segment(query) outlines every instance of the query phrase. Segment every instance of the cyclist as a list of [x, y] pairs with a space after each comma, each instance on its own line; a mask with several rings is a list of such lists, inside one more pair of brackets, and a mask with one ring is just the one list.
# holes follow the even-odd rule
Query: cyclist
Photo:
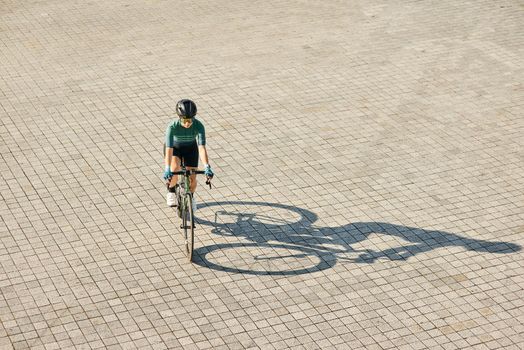
[[[206, 147], [205, 130], [203, 123], [195, 118], [197, 111], [197, 107], [195, 103], [188, 99], [181, 99], [176, 106], [176, 111], [178, 118], [174, 120], [167, 126], [165, 138], [165, 165], [164, 178], [169, 184], [169, 189], [167, 195], [167, 205], [171, 207], [176, 205], [176, 201], [175, 186], [178, 180], [178, 176], [172, 173], [181, 170], [181, 158], [184, 158], [185, 164], [187, 169], [196, 169], [198, 166], [199, 156], [204, 165], [205, 176], [209, 179], [213, 178], [214, 174], [209, 163]], [[197, 185], [196, 173], [190, 176], [190, 190], [193, 196], [193, 212], [196, 212], [196, 201], [194, 195]]]

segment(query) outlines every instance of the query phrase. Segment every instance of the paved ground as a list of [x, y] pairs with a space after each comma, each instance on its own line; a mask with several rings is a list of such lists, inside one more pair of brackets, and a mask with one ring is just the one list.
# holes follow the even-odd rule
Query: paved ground
[[[275, 0], [271, 1], [128, 1], [0, 0], [0, 349], [155, 349], [326, 348], [381, 349], [524, 348], [524, 180], [524, 93], [524, 6], [522, 1], [340, 1]], [[185, 260], [173, 210], [165, 207], [162, 180], [162, 138], [178, 98], [194, 98], [207, 129], [208, 147], [217, 176], [212, 191], [201, 186], [196, 261], [192, 266]]]

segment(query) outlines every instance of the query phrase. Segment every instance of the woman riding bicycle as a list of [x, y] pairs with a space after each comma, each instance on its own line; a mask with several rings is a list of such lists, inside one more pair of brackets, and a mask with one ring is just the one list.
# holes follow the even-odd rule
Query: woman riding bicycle
[[[172, 173], [181, 170], [181, 160], [183, 157], [186, 169], [196, 169], [198, 165], [199, 156], [204, 165], [205, 176], [210, 180], [214, 174], [209, 163], [206, 147], [205, 130], [203, 123], [194, 117], [198, 111], [195, 103], [188, 99], [181, 99], [176, 106], [176, 112], [179, 118], [172, 121], [168, 126], [166, 130], [165, 141], [165, 165], [164, 178], [169, 184], [169, 189], [166, 197], [168, 206], [175, 206], [176, 202], [175, 186], [178, 180], [178, 176]], [[194, 195], [197, 185], [196, 173], [190, 176], [190, 190], [193, 195], [193, 211], [196, 211], [196, 202]]]

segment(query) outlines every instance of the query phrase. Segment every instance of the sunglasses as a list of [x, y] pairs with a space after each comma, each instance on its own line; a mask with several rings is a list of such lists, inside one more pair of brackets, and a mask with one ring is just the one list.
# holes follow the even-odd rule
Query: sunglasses
[[193, 121], [193, 118], [180, 118], [180, 119], [182, 123], [191, 122]]

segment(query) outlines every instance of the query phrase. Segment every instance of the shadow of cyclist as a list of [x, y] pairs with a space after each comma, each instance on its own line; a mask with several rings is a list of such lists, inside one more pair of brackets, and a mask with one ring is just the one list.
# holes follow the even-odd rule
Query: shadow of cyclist
[[386, 258], [390, 260], [405, 260], [418, 254], [427, 252], [438, 248], [449, 247], [461, 247], [469, 251], [488, 253], [495, 253], [499, 254], [520, 251], [521, 247], [517, 244], [506, 242], [496, 242], [464, 237], [458, 235], [453, 233], [435, 230], [429, 230], [387, 223], [379, 222], [359, 222], [347, 225], [344, 228], [350, 237], [354, 237], [353, 242], [362, 239], [366, 239], [371, 234], [380, 234], [398, 237], [403, 240], [410, 243], [398, 247], [390, 248], [380, 251], [373, 251], [369, 250], [358, 257], [354, 261], [358, 263], [372, 263], [381, 258]]
[[[456, 234], [437, 230], [429, 230], [382, 222], [357, 222], [338, 227], [318, 227], [312, 226], [318, 218], [316, 214], [304, 209], [276, 203], [237, 201], [204, 203], [200, 210], [219, 209], [214, 211], [215, 221], [200, 219], [200, 224], [213, 227], [211, 232], [218, 235], [241, 237], [258, 244], [279, 246], [288, 245], [295, 249], [302, 248], [309, 253], [316, 251], [322, 259], [330, 263], [319, 265], [328, 268], [335, 264], [339, 254], [356, 253], [356, 258], [342, 258], [357, 263], [374, 263], [377, 259], [384, 258], [391, 260], [406, 260], [418, 254], [444, 247], [461, 247], [470, 251], [500, 254], [521, 251], [521, 246], [507, 242], [494, 242], [460, 236]], [[387, 235], [396, 237], [408, 243], [400, 246], [377, 251], [368, 249], [360, 250], [351, 247], [368, 239], [371, 234]], [[199, 264], [214, 268], [218, 267], [206, 259], [206, 254], [214, 250], [226, 248], [227, 244], [221, 244], [197, 249], [196, 253], [203, 259]], [[281, 215], [280, 211], [288, 212], [288, 215]], [[249, 206], [251, 212], [246, 212]], [[244, 269], [236, 272], [246, 272]]]

